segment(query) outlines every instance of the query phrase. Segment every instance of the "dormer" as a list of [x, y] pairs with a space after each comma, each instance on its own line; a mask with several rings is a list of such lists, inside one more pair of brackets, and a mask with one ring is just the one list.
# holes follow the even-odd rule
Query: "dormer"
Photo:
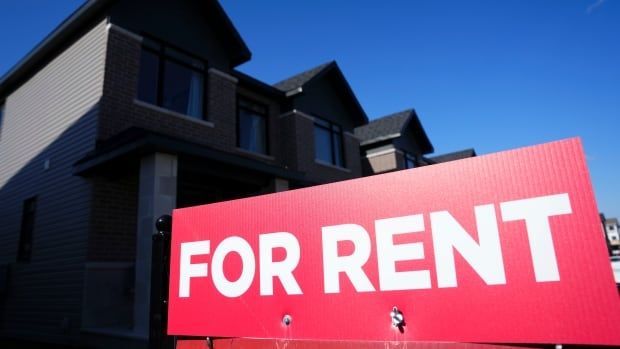
[[353, 178], [361, 175], [359, 152], [359, 143], [353, 132], [354, 128], [368, 123], [368, 118], [336, 62], [332, 61], [313, 68], [274, 84], [275, 87], [284, 92], [286, 99], [283, 110], [282, 125], [283, 132], [296, 138], [293, 142], [283, 144], [283, 148], [293, 149], [286, 160], [291, 167], [309, 173], [310, 177], [330, 181]]
[[362, 154], [362, 162], [365, 175], [369, 175], [410, 168], [426, 164], [423, 156], [434, 151], [433, 147], [414, 109], [408, 109], [403, 111], [378, 118], [365, 125], [355, 129], [355, 135], [359, 138]]

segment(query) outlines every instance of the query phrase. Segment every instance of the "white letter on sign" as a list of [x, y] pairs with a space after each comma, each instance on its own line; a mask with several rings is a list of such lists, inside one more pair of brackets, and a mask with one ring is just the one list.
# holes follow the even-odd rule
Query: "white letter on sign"
[[448, 211], [432, 212], [430, 216], [437, 275], [438, 287], [456, 287], [457, 283], [453, 250], [457, 250], [488, 285], [504, 284], [506, 283], [504, 266], [494, 205], [487, 205], [475, 206], [475, 212], [479, 242], [478, 244]]
[[546, 196], [500, 203], [502, 217], [504, 221], [508, 221], [525, 220], [531, 254], [532, 258], [536, 281], [540, 282], [551, 281], [559, 281], [560, 279], [548, 217], [556, 215], [568, 214], [572, 213], [569, 197], [567, 193], [562, 194]]
[[[277, 232], [275, 233], [263, 234], [259, 236], [260, 295], [273, 295], [273, 278], [278, 276], [287, 294], [303, 294], [292, 272], [298, 265], [300, 258], [300, 246], [298, 241], [293, 234], [286, 232]], [[286, 258], [278, 262], [273, 262], [273, 249], [279, 247], [285, 249], [286, 253]]]
[[[240, 237], [234, 236], [224, 239], [218, 246], [214, 252], [212, 260], [212, 278], [215, 286], [220, 293], [227, 297], [237, 297], [245, 293], [252, 283], [255, 273], [255, 258], [251, 247], [246, 240]], [[229, 252], [237, 252], [241, 258], [242, 262], [242, 270], [241, 275], [237, 281], [229, 281], [224, 274], [224, 259]]]
[[424, 225], [423, 214], [376, 220], [375, 225], [380, 288], [382, 290], [394, 290], [425, 289], [431, 287], [430, 272], [427, 270], [397, 272], [395, 268], [395, 262], [400, 261], [422, 259], [424, 258], [424, 251], [422, 242], [394, 245], [393, 240], [393, 236], [397, 234], [420, 232], [424, 231]]
[[195, 255], [210, 254], [210, 240], [200, 241], [181, 243], [180, 250], [179, 296], [180, 297], [190, 297], [190, 279], [193, 277], [204, 277], [208, 276], [208, 263], [191, 264], [191, 257]]
[[[324, 285], [325, 293], [340, 293], [339, 272], [345, 272], [358, 292], [369, 292], [375, 290], [367, 276], [363, 271], [362, 267], [367, 261], [370, 255], [371, 247], [370, 239], [365, 229], [359, 225], [351, 224], [344, 224], [342, 225], [323, 227], [322, 234]], [[354, 252], [348, 256], [338, 256], [338, 242], [347, 240], [354, 244]]]

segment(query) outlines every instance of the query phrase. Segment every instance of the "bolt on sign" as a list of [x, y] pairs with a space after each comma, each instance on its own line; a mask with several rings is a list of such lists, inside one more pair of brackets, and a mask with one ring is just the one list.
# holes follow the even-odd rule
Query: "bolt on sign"
[[620, 306], [580, 140], [572, 139], [426, 167], [257, 197], [175, 210], [173, 216], [169, 320], [170, 335], [328, 340], [433, 341], [501, 343], [546, 343], [620, 345]]

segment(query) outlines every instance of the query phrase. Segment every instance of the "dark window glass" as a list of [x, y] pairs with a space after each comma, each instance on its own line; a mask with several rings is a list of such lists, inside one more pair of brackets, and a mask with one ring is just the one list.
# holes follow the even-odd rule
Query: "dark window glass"
[[204, 64], [200, 61], [192, 57], [177, 50], [169, 48], [165, 48], [167, 49], [165, 51], [167, 56], [176, 60], [182, 63], [183, 64], [199, 69], [204, 69]]
[[139, 75], [138, 98], [143, 101], [155, 104], [157, 103], [158, 80], [159, 68], [159, 59], [157, 55], [144, 49], [141, 54], [141, 58]]
[[243, 149], [262, 154], [267, 154], [267, 109], [260, 105], [243, 100], [239, 100], [238, 113], [239, 117], [238, 124], [238, 146]]
[[177, 63], [166, 60], [164, 71], [162, 102], [163, 107], [183, 114], [199, 118], [202, 116], [203, 96], [203, 78], [202, 74]]
[[334, 164], [338, 166], [343, 167], [344, 163], [342, 155], [341, 133], [339, 132], [333, 132], [332, 135], [333, 147], [334, 147], [333, 151], [334, 157], [333, 165]]
[[315, 158], [330, 164], [333, 163], [331, 145], [331, 138], [330, 131], [321, 127], [317, 126], [315, 128]]
[[409, 154], [405, 153], [405, 167], [406, 169], [410, 169], [415, 167], [415, 157]]
[[36, 206], [36, 197], [25, 200], [23, 206], [21, 227], [17, 259], [18, 262], [29, 262], [31, 258], [33, 234], [34, 229]]
[[205, 72], [206, 66], [204, 62], [189, 55], [168, 47], [151, 39], [145, 39], [141, 57], [138, 93], [138, 99], [186, 115], [201, 119], [204, 115], [205, 91]]
[[342, 132], [340, 127], [329, 122], [315, 117], [315, 158], [320, 161], [341, 167], [345, 166], [344, 156], [343, 155]]
[[328, 129], [330, 128], [330, 123], [324, 120], [317, 118], [315, 118], [315, 124], [318, 126]]

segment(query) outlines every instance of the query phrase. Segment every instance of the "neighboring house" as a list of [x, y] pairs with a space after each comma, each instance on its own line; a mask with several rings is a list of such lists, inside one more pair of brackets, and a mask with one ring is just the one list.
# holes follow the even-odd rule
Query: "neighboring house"
[[430, 157], [426, 155], [435, 151], [414, 109], [408, 109], [403, 111], [375, 119], [365, 125], [360, 126], [355, 129], [355, 135], [359, 138], [362, 152], [362, 167], [365, 175], [371, 175], [452, 161], [477, 156], [474, 148]]
[[430, 164], [435, 164], [464, 159], [473, 157], [478, 156], [473, 148], [470, 148], [459, 151], [428, 157], [427, 159]]
[[424, 158], [425, 154], [433, 153], [434, 149], [421, 124], [415, 110], [410, 109], [378, 118], [365, 125], [355, 128], [355, 134], [359, 139], [362, 152], [362, 165], [365, 176], [426, 165], [428, 161]]
[[620, 256], [620, 233], [619, 229], [620, 229], [617, 218], [608, 218], [604, 220], [604, 229], [608, 244], [611, 256]]
[[[325, 177], [327, 169], [341, 173], [341, 175], [358, 177], [361, 173], [359, 142], [353, 133], [354, 128], [368, 123], [368, 119], [341, 71], [335, 62], [330, 62], [316, 67], [274, 84], [275, 87], [283, 91], [287, 97], [287, 105], [284, 122], [287, 127], [294, 129], [302, 125], [310, 129], [314, 128], [314, 132], [306, 132], [298, 129], [296, 136], [297, 142], [288, 144], [285, 148], [290, 153], [288, 158], [296, 164], [295, 168], [324, 181], [331, 181], [333, 177]], [[314, 143], [314, 148], [307, 146]], [[308, 162], [308, 158], [315, 159]], [[295, 117], [285, 118], [290, 115]]]
[[[0, 236], [0, 336], [79, 345], [144, 347], [149, 336], [149, 316], [151, 239], [156, 218], [177, 208], [343, 180], [362, 176], [359, 140], [353, 135], [354, 129], [369, 122], [338, 66], [331, 62], [271, 86], [233, 69], [251, 58], [250, 51], [216, 0], [90, 0], [77, 10], [0, 80]], [[417, 124], [405, 128], [411, 132], [411, 144], [402, 144], [416, 156], [433, 150], [424, 133], [419, 144], [415, 142]]]
[[606, 218], [603, 213], [599, 213], [599, 218], [600, 218], [603, 236], [605, 240], [610, 258], [615, 281], [618, 289], [620, 292], [620, 235], [618, 219], [616, 218]]

